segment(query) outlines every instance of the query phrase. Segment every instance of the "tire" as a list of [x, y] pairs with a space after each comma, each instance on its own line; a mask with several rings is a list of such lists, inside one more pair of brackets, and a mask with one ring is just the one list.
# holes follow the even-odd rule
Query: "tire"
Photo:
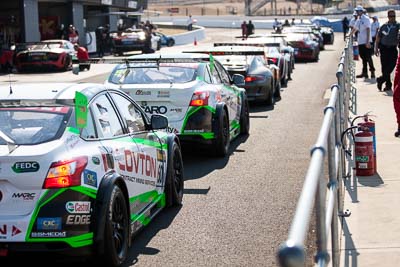
[[230, 136], [229, 119], [227, 114], [225, 110], [223, 109], [222, 109], [217, 116], [217, 127], [214, 140], [212, 146], [213, 147], [215, 156], [220, 157], [225, 157], [228, 153], [229, 146], [230, 142]]
[[[280, 93], [281, 88], [280, 83], [278, 88], [275, 88], [275, 90], [274, 95], [275, 99], [280, 99], [281, 97], [281, 91]], [[273, 87], [273, 86], [274, 85], [270, 86]]]
[[183, 163], [181, 151], [179, 146], [175, 141], [170, 149], [171, 149], [169, 156], [167, 173], [165, 189], [166, 199], [166, 206], [169, 207], [174, 206], [178, 206], [182, 205], [183, 194], [184, 184], [184, 178]]
[[247, 97], [244, 92], [242, 95], [243, 100], [243, 104], [241, 109], [240, 122], [240, 133], [244, 135], [248, 135], [249, 133], [250, 127], [249, 110], [249, 106]]
[[63, 71], [67, 71], [71, 68], [71, 64], [72, 60], [70, 56], [66, 56], [66, 60], [65, 58], [64, 64], [62, 70]]
[[[272, 91], [272, 87], [266, 99], [266, 104], [269, 106], [273, 106], [275, 103], [275, 94], [273, 90]], [[281, 88], [280, 84], [280, 80], [279, 83], [279, 92], [280, 90], [280, 86]], [[277, 88], [275, 91], [276, 93]]]
[[109, 264], [106, 266], [120, 266], [125, 260], [127, 256], [128, 252], [129, 224], [127, 203], [124, 195], [121, 189], [116, 185], [114, 185], [108, 205], [105, 223], [104, 239], [105, 239], [104, 259]]
[[172, 39], [169, 39], [167, 43], [167, 46], [170, 47], [174, 45], [175, 43], [176, 42]]

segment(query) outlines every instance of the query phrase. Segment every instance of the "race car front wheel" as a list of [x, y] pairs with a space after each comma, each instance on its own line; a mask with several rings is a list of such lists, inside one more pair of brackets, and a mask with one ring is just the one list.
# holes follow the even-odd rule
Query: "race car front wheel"
[[169, 154], [168, 165], [165, 190], [166, 196], [166, 207], [174, 206], [178, 206], [182, 204], [183, 192], [184, 187], [183, 166], [183, 162], [180, 148], [176, 142], [174, 141]]
[[112, 191], [106, 216], [105, 231], [104, 235], [105, 243], [105, 250], [104, 255], [105, 259], [108, 263], [107, 267], [108, 266], [120, 266], [125, 260], [127, 256], [128, 250], [129, 227], [128, 212], [125, 197], [119, 186], [115, 185]]
[[229, 146], [230, 142], [230, 132], [228, 115], [224, 109], [222, 109], [217, 112], [217, 127], [214, 141], [211, 148], [215, 149], [215, 155], [218, 156], [223, 157], [227, 155], [228, 153]]

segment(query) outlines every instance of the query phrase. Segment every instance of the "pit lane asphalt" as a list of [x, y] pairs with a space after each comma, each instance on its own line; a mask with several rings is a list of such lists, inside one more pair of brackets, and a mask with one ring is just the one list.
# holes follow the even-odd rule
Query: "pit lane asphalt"
[[[249, 137], [240, 137], [232, 142], [228, 156], [224, 158], [211, 158], [202, 151], [185, 150], [184, 157], [185, 179], [185, 189], [182, 207], [164, 210], [141, 232], [134, 239], [126, 266], [278, 266], [276, 255], [278, 248], [287, 237], [310, 158], [310, 149], [315, 142], [322, 122], [323, 109], [326, 104], [323, 93], [336, 81], [335, 74], [339, 58], [344, 45], [340, 33], [335, 35], [335, 44], [326, 46], [326, 50], [321, 52], [319, 63], [296, 63], [292, 81], [281, 91], [282, 99], [272, 108], [260, 104], [251, 106], [250, 120], [251, 124]], [[199, 48], [213, 42], [232, 41], [239, 31], [234, 29], [206, 29], [207, 39], [198, 44]], [[79, 76], [79, 81], [94, 82], [102, 82], [106, 78], [105, 73], [90, 77]], [[163, 48], [162, 51], [176, 51], [194, 47], [192, 43], [186, 46]], [[41, 75], [40, 81], [53, 80], [54, 75]], [[59, 81], [71, 74], [61, 73], [57, 75]], [[306, 246], [311, 251], [315, 246], [315, 242], [311, 241]], [[58, 265], [63, 267], [65, 261], [71, 259], [58, 259]], [[35, 265], [32, 261], [27, 262], [23, 261], [22, 266]], [[311, 226], [310, 230], [311, 236], [315, 228]], [[38, 259], [37, 263], [43, 264], [43, 260]], [[17, 259], [13, 259], [11, 263], [16, 264]], [[2, 76], [0, 82], [5, 82]]]

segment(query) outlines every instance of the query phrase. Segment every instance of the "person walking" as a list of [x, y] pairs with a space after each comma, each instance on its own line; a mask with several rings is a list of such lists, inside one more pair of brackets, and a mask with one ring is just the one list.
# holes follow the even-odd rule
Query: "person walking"
[[250, 35], [254, 34], [255, 33], [255, 29], [254, 25], [250, 19], [247, 25], [247, 34]]
[[399, 37], [399, 24], [396, 20], [395, 10], [391, 9], [387, 11], [388, 21], [380, 27], [376, 37], [375, 46], [375, 51], [376, 56], [380, 56], [381, 67], [382, 75], [377, 78], [377, 86], [379, 90], [382, 90], [382, 86], [385, 82], [385, 86], [384, 90], [392, 90], [392, 84], [390, 76], [396, 65], [396, 59], [398, 55], [397, 47], [399, 42], [398, 35]]
[[193, 22], [192, 15], [190, 14], [187, 20], [187, 29], [188, 31], [192, 31], [193, 29]]
[[376, 40], [376, 36], [380, 26], [380, 24], [378, 20], [378, 17], [377, 16], [373, 16], [373, 22], [371, 24], [371, 28], [372, 44], [372, 48], [374, 52], [374, 45]]
[[396, 114], [397, 124], [397, 130], [395, 133], [395, 137], [399, 137], [400, 135], [400, 54], [397, 58], [397, 62], [396, 67], [394, 80], [393, 95], [393, 101], [394, 109]]
[[368, 73], [368, 66], [369, 64], [369, 69], [371, 73], [371, 78], [375, 78], [375, 70], [372, 58], [372, 53], [373, 53], [371, 44], [372, 40], [371, 33], [371, 22], [368, 16], [363, 14], [364, 10], [362, 6], [357, 6], [355, 9], [359, 18], [357, 20], [352, 31], [352, 35], [353, 34], [358, 31], [357, 41], [358, 43], [359, 53], [362, 60], [363, 67], [362, 68], [362, 73], [356, 76], [358, 78], [369, 78]]
[[242, 36], [242, 40], [245, 40], [243, 39], [247, 38], [248, 34], [247, 36], [247, 26], [246, 21], [243, 21], [242, 25], [241, 23]]
[[68, 36], [68, 40], [73, 44], [77, 44], [79, 41], [79, 34], [75, 27], [73, 25], [69, 25]]
[[346, 36], [349, 29], [349, 21], [346, 16], [345, 16], [342, 21], [343, 37], [345, 41], [346, 37]]

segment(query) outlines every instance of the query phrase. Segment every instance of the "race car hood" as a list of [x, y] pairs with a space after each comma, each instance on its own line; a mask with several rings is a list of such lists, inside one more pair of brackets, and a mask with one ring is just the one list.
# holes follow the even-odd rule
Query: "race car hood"
[[9, 148], [5, 145], [0, 145], [0, 215], [26, 215], [32, 212], [38, 199], [44, 191], [42, 187], [49, 168], [49, 162], [53, 161], [52, 157], [56, 146], [55, 142], [50, 142], [42, 145], [28, 146], [21, 146], [17, 147], [9, 154]]
[[197, 81], [194, 81], [186, 83], [178, 84], [179, 83], [169, 84], [132, 84], [122, 85], [121, 89], [128, 94], [140, 104], [148, 115], [151, 115], [156, 113], [166, 115], [170, 122], [179, 121], [183, 120], [187, 111], [194, 92], [197, 89], [201, 89], [204, 83]]

